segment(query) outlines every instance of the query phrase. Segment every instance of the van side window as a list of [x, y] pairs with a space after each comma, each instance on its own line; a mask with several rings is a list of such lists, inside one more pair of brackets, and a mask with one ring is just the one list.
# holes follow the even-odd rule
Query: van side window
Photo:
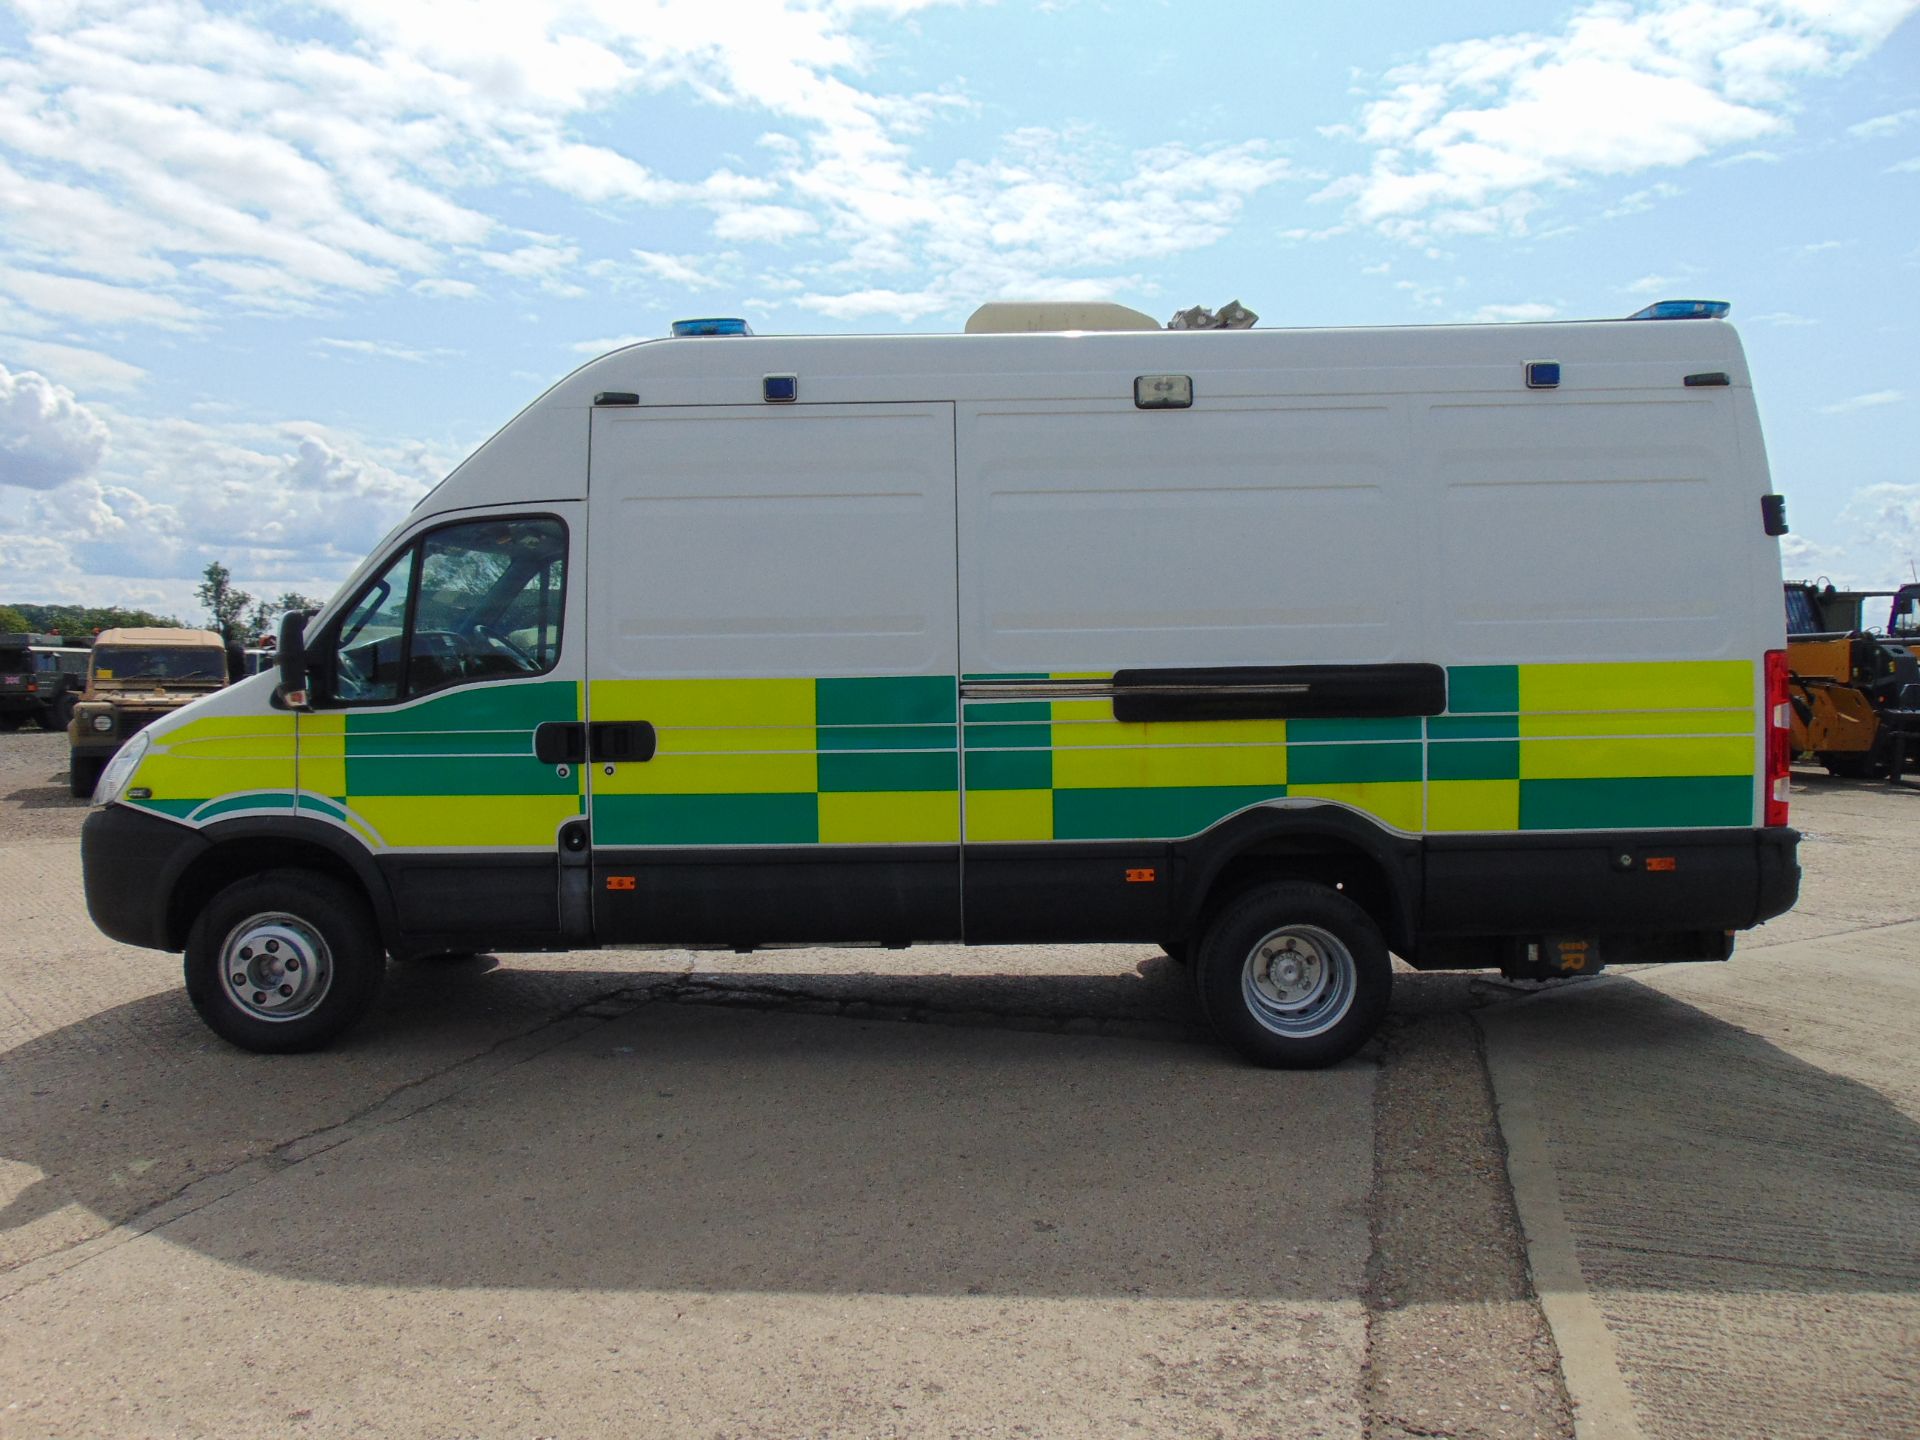
[[407, 604], [411, 593], [415, 550], [411, 545], [349, 608], [340, 625], [331, 689], [334, 700], [356, 703], [398, 700], [404, 676], [402, 658]]
[[426, 533], [404, 549], [381, 578], [368, 586], [346, 611], [338, 628], [329, 693], [336, 704], [388, 703], [465, 683], [544, 674], [558, 662], [564, 601], [567, 532], [561, 521], [544, 515], [456, 523]]

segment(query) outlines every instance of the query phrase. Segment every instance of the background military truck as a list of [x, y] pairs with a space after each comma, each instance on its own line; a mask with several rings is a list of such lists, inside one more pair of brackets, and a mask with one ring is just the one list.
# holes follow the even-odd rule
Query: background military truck
[[35, 637], [22, 633], [0, 633], [0, 729], [14, 729], [40, 711], [39, 677], [35, 672], [30, 643]]
[[224, 685], [229, 679], [228, 657], [219, 636], [212, 631], [169, 628], [129, 628], [104, 631], [95, 640], [83, 694], [75, 705], [68, 729], [71, 756], [70, 789], [76, 797], [90, 797], [105, 765], [122, 743], [155, 720]]
[[74, 706], [85, 689], [91, 639], [38, 634], [31, 636], [30, 656], [38, 687], [39, 709], [36, 718], [41, 728], [50, 731], [64, 731], [70, 723]]

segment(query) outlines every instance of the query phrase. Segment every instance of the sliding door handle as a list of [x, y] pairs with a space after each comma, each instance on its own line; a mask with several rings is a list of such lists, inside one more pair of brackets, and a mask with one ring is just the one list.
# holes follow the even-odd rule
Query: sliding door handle
[[638, 720], [618, 722], [595, 722], [589, 726], [589, 757], [596, 762], [635, 763], [649, 761], [657, 751], [657, 732], [650, 722]]

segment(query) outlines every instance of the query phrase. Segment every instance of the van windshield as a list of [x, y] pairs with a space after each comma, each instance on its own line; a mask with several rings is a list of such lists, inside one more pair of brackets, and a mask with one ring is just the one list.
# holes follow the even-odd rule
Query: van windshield
[[94, 662], [95, 679], [119, 682], [136, 681], [224, 683], [227, 676], [224, 651], [209, 648], [117, 647], [98, 649]]

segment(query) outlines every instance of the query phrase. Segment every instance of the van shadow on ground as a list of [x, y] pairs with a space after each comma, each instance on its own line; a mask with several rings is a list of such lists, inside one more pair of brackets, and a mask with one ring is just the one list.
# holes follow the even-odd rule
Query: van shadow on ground
[[[0, 1215], [0, 1243], [74, 1199], [110, 1220], [136, 1211], [200, 1171], [231, 1164], [369, 1106], [408, 1079], [477, 1052], [508, 1018], [627, 987], [656, 997], [406, 1119], [378, 1127], [165, 1228], [164, 1240], [252, 1270], [348, 1285], [850, 1293], [1348, 1298], [1358, 1292], [1372, 1170], [1371, 1060], [1307, 1075], [1260, 1072], [1193, 1038], [1181, 973], [1162, 959], [1117, 976], [787, 976], [785, 999], [698, 992], [669, 975], [540, 971], [534, 958], [507, 966], [405, 967], [379, 1020], [333, 1053], [275, 1060], [242, 1055], [207, 1039], [174, 991], [119, 1007], [0, 1055], [5, 1083], [29, 1103], [0, 1121], [0, 1155], [47, 1172]], [[1765, 1042], [1671, 1000], [1629, 1035], [1596, 1025], [1631, 981], [1529, 1008], [1542, 1045], [1612, 1045], [1646, 1095], [1650, 1133], [1689, 1145], [1707, 1116], [1734, 1147], [1757, 1070], [1785, 1097], [1738, 1176], [1744, 1220], [1721, 1244], [1766, 1253], [1773, 1210], [1813, 1192], [1842, 1219], [1911, 1235], [1920, 1216], [1920, 1130], [1871, 1090], [1800, 1063]], [[1478, 982], [1468, 976], [1400, 977], [1400, 1024], [1468, 1004]], [[1890, 1259], [1875, 1270], [1809, 1269], [1796, 1282], [1832, 1291], [1914, 1289], [1920, 1275]], [[1673, 1284], [1745, 1288], [1779, 1283], [1773, 1269], [1673, 1268]], [[1078, 1027], [1159, 1012], [1166, 1035], [1075, 1033]], [[1588, 1162], [1630, 1176], [1648, 1140], [1636, 1135]], [[1834, 1147], [1870, 1146], [1877, 1164], [1836, 1181]]]

